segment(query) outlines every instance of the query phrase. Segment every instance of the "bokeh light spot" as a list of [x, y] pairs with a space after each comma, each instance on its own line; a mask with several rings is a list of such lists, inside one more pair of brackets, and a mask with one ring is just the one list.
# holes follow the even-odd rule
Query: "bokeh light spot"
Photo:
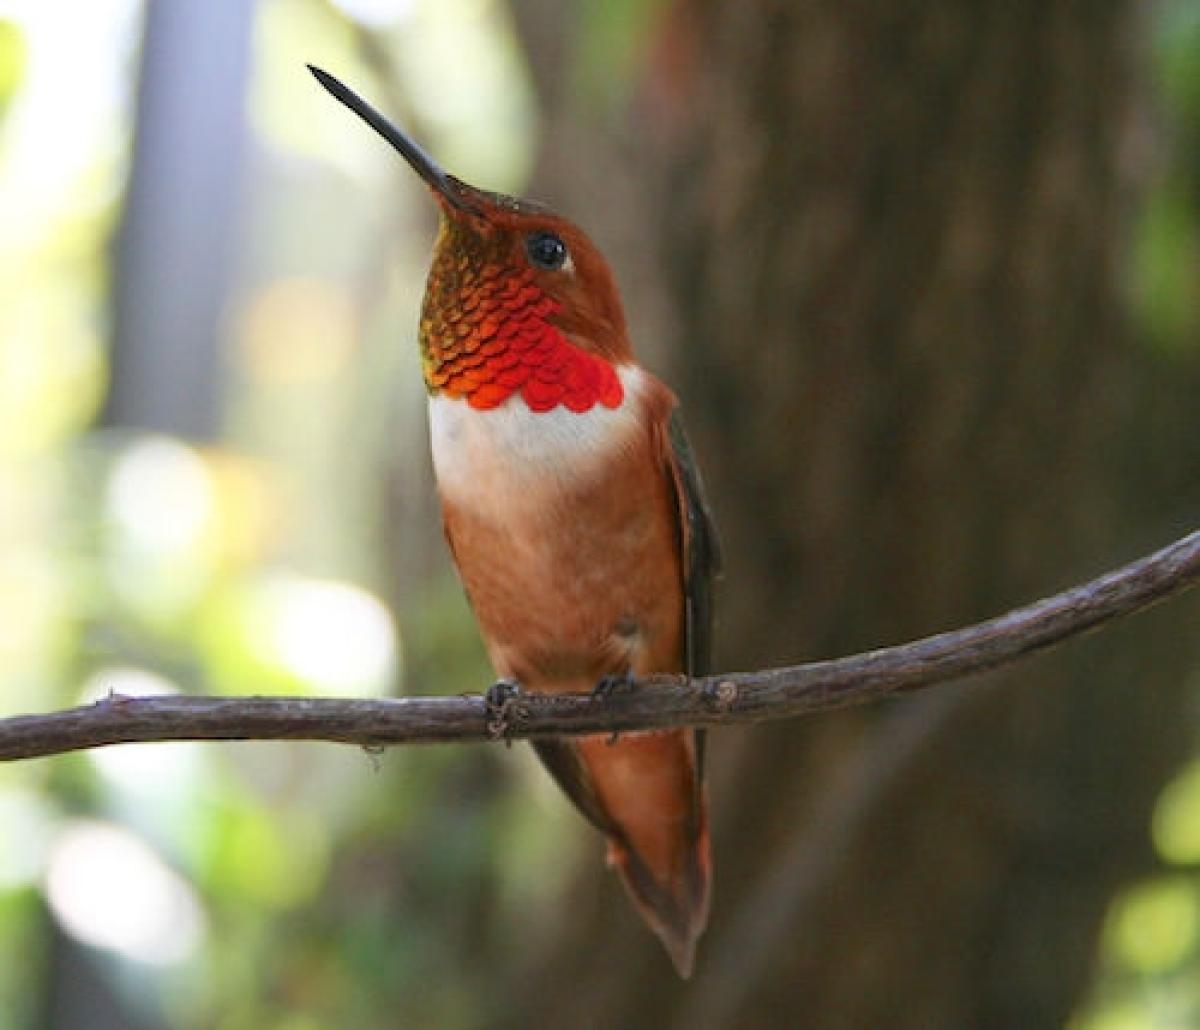
[[153, 965], [173, 965], [185, 959], [195, 950], [204, 932], [204, 914], [192, 888], [143, 841], [119, 827], [95, 821], [78, 821], [67, 827], [54, 844], [44, 885], [49, 905], [65, 931], [84, 943], [118, 952], [125, 957]]
[[151, 437], [134, 443], [118, 460], [109, 488], [109, 506], [114, 519], [128, 534], [132, 543], [151, 552], [173, 551], [193, 547], [213, 513], [214, 503], [212, 487], [202, 459], [190, 447], [164, 437]]
[[1116, 957], [1126, 965], [1142, 973], [1160, 973], [1172, 968], [1187, 956], [1196, 943], [1200, 916], [1196, 886], [1184, 877], [1158, 878], [1135, 888], [1118, 900], [1110, 913], [1107, 931], [1111, 948]]
[[1182, 865], [1200, 863], [1200, 761], [1193, 761], [1164, 790], [1155, 809], [1152, 825], [1153, 840], [1159, 853], [1166, 861]]
[[330, 691], [350, 695], [383, 692], [396, 674], [397, 642], [391, 616], [377, 598], [350, 584], [290, 577], [275, 584], [272, 644], [280, 662], [301, 678]]

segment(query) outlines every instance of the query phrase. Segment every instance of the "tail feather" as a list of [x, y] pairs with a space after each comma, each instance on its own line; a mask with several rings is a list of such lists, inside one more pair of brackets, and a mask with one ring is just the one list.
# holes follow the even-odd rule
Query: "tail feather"
[[640, 915], [664, 945], [681, 977], [687, 978], [691, 972], [696, 942], [707, 924], [711, 877], [711, 864], [706, 798], [700, 779], [699, 756], [694, 731], [659, 731], [629, 734], [614, 742], [603, 736], [579, 738], [574, 744], [580, 772], [587, 785], [586, 795], [593, 818], [609, 839], [609, 863], [618, 871]]
[[684, 867], [664, 879], [655, 875], [634, 849], [613, 838], [609, 839], [608, 861], [618, 872], [637, 910], [651, 930], [659, 937], [681, 978], [688, 979], [692, 973], [696, 943], [706, 927], [709, 911], [711, 875], [710, 843], [706, 824], [687, 850]]

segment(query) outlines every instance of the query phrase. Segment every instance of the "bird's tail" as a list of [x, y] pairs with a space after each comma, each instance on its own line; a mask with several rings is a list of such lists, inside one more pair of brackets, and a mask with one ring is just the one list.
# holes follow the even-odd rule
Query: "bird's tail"
[[608, 840], [608, 861], [619, 873], [640, 915], [663, 943], [681, 977], [690, 977], [696, 944], [708, 921], [711, 878], [711, 860], [706, 795], [702, 780], [700, 744], [695, 730], [675, 730], [627, 734], [613, 742], [608, 736], [582, 737], [576, 743], [578, 757]]

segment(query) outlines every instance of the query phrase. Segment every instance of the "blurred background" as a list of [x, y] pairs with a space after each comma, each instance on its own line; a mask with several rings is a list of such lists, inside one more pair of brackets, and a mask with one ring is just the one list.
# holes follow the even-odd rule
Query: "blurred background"
[[[432, 203], [391, 150], [314, 85], [304, 63], [323, 65], [393, 114], [464, 180], [549, 201], [589, 229], [615, 265], [642, 358], [681, 394], [726, 545], [717, 666], [752, 668], [852, 652], [960, 625], [1062, 587], [1195, 528], [1200, 511], [1200, 1], [1005, 4], [543, 0], [0, 0], [0, 716], [72, 705], [112, 692], [366, 696], [481, 690], [490, 674], [443, 546], [429, 471], [415, 328], [435, 218]], [[713, 734], [716, 902], [693, 982], [682, 986], [601, 865], [601, 847], [521, 747], [436, 747], [379, 753], [313, 744], [135, 745], [0, 767], [0, 1028], [280, 1028], [509, 1025], [1182, 1028], [1200, 1025], [1200, 604], [1188, 597], [1000, 676], [857, 712]]]

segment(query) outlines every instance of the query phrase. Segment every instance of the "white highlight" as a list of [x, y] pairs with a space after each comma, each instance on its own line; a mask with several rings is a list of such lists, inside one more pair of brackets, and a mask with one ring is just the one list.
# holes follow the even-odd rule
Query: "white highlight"
[[351, 584], [289, 576], [274, 580], [268, 604], [271, 612], [271, 651], [274, 658], [297, 676], [323, 690], [348, 696], [383, 694], [394, 681], [399, 663], [399, 643], [392, 619], [386, 607], [370, 593]]
[[202, 458], [187, 446], [164, 437], [149, 437], [134, 444], [119, 458], [109, 484], [108, 505], [114, 519], [135, 546], [152, 553], [176, 552], [194, 546], [214, 515], [215, 501], [213, 484]]
[[414, 14], [417, 0], [333, 0], [334, 5], [350, 18], [360, 24], [376, 28], [390, 27], [408, 19]]
[[[113, 162], [130, 103], [128, 66], [138, 41], [142, 4], [136, 0], [90, 0], [84, 3], [63, 4], [47, 0], [0, 0], [0, 18], [14, 20], [29, 48], [25, 75], [6, 115], [4, 149], [0, 157], [0, 254], [19, 254], [36, 246], [54, 220], [80, 209], [108, 203], [121, 181]], [[97, 160], [105, 174], [96, 176]]]
[[187, 958], [197, 946], [204, 932], [204, 915], [194, 891], [145, 842], [119, 827], [95, 821], [81, 821], [71, 824], [54, 844], [44, 885], [50, 908], [66, 932], [84, 943], [118, 952], [126, 957], [152, 965], [173, 965]]

